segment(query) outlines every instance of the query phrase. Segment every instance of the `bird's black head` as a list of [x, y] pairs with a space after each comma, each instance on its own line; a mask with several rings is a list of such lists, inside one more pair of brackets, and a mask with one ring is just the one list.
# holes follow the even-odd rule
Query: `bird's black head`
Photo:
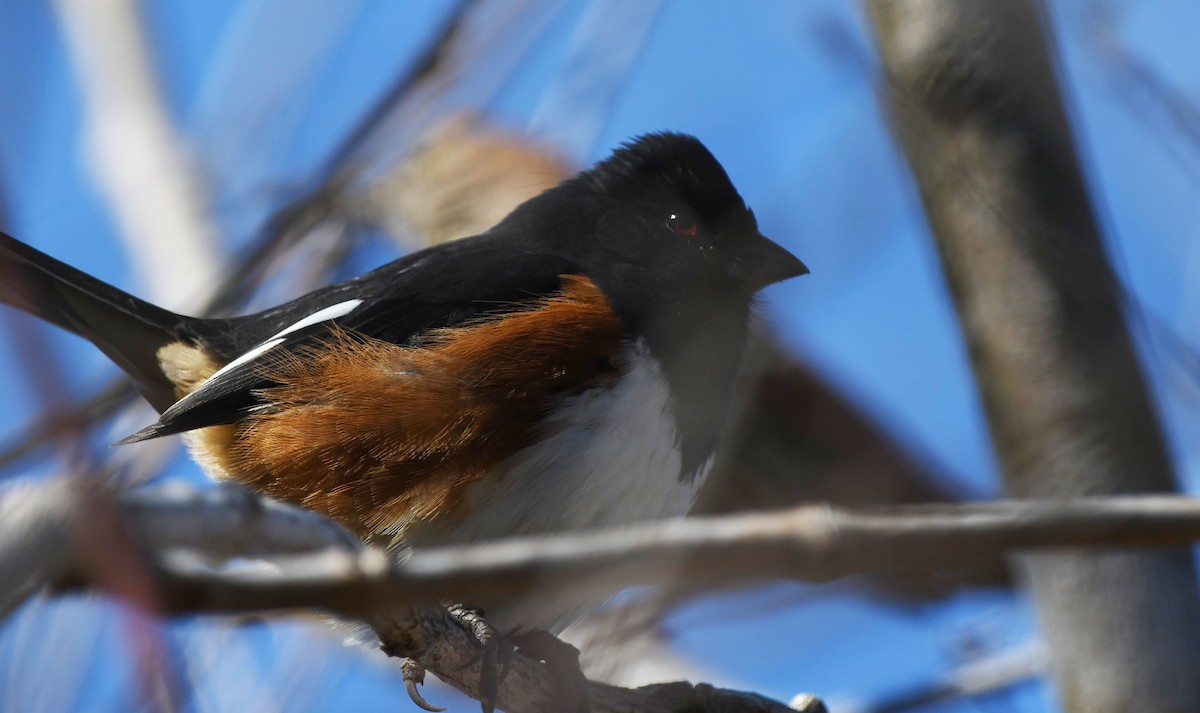
[[753, 212], [748, 208], [718, 161], [696, 137], [677, 133], [653, 133], [638, 138], [617, 149], [614, 154], [561, 187], [586, 204], [591, 225], [588, 271], [600, 280], [619, 303], [626, 294], [634, 304], [661, 310], [689, 302], [731, 301], [748, 303], [750, 296], [766, 285], [809, 272], [802, 262], [760, 233]]
[[760, 233], [755, 218], [715, 157], [695, 137], [673, 133], [645, 134], [617, 150], [613, 155], [563, 186], [578, 191], [594, 225], [586, 267], [631, 328], [646, 341], [663, 366], [675, 400], [675, 415], [681, 439], [684, 475], [693, 472], [712, 453], [726, 408], [736, 368], [746, 337], [753, 294], [769, 284], [809, 272], [801, 261]]
[[757, 222], [718, 161], [698, 139], [681, 133], [654, 133], [630, 141], [599, 164], [522, 205], [492, 231], [493, 237], [511, 241], [535, 255], [553, 255], [600, 286], [630, 334], [642, 338], [662, 365], [674, 395], [685, 473], [692, 473], [712, 453], [746, 337], [754, 293], [769, 284], [809, 272], [803, 263], [759, 232]]

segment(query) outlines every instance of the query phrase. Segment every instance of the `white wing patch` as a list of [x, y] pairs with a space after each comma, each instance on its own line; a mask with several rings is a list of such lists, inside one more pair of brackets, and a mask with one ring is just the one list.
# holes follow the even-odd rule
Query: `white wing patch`
[[360, 299], [352, 299], [335, 304], [317, 311], [278, 332], [270, 338], [234, 359], [216, 371], [198, 387], [178, 401], [172, 408], [184, 403], [204, 390], [207, 385], [215, 383], [224, 375], [230, 373], [236, 369], [255, 360], [286, 341], [286, 336], [304, 328], [346, 315], [358, 307], [364, 301]]
[[272, 341], [283, 337], [291, 333], [306, 327], [346, 315], [362, 304], [363, 300], [359, 299], [352, 299], [326, 307], [302, 319], [277, 333], [267, 341]]

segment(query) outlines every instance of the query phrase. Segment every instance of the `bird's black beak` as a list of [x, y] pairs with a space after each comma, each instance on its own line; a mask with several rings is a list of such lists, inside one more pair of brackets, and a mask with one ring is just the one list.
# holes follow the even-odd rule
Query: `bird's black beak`
[[733, 258], [731, 269], [735, 276], [744, 283], [756, 290], [777, 282], [810, 273], [807, 266], [788, 251], [761, 234], [756, 234], [739, 246]]

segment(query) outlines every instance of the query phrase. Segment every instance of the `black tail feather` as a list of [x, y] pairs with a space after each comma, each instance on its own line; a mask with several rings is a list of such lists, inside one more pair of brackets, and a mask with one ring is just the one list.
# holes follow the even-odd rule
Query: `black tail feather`
[[157, 352], [161, 347], [174, 341], [194, 339], [196, 320], [170, 312], [124, 292], [0, 232], [0, 301], [88, 339], [133, 378], [138, 389], [151, 404], [161, 412], [175, 401], [175, 389], [159, 367]]

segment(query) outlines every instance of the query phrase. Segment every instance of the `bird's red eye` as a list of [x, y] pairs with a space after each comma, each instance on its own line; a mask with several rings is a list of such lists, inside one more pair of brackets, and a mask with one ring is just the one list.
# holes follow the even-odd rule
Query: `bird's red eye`
[[677, 234], [684, 237], [696, 237], [699, 228], [698, 222], [694, 215], [689, 210], [677, 210], [672, 213], [667, 220], [667, 224], [670, 229]]

